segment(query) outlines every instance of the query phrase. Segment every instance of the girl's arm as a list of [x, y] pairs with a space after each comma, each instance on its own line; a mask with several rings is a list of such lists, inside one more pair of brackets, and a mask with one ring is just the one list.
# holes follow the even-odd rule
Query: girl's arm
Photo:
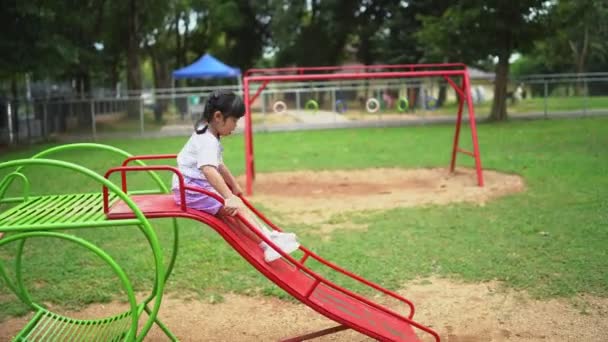
[[232, 193], [238, 196], [242, 195], [242, 190], [235, 178], [232, 174], [228, 167], [223, 164], [220, 164], [218, 168], [219, 172], [225, 181], [230, 187], [232, 189]]
[[243, 207], [242, 201], [230, 191], [230, 189], [224, 180], [218, 169], [214, 166], [206, 165], [201, 167], [201, 171], [207, 180], [220, 195], [225, 199], [224, 208], [229, 215], [235, 215], [241, 207]]
[[207, 180], [220, 195], [225, 199], [226, 199], [233, 195], [228, 186], [226, 182], [222, 176], [219, 170], [214, 166], [209, 165], [201, 166], [201, 171]]

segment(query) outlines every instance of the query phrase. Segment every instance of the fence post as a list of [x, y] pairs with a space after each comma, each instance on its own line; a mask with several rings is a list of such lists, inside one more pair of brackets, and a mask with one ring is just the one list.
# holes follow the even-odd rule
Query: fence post
[[332, 105], [331, 106], [334, 118], [334, 124], [337, 120], [337, 116], [336, 99], [336, 91], [334, 87], [332, 87], [331, 92], [331, 101]]
[[8, 120], [7, 122], [8, 126], [9, 140], [9, 144], [12, 145], [14, 144], [14, 133], [13, 129], [12, 110], [11, 102], [9, 99], [7, 102], [7, 114]]
[[584, 102], [583, 115], [587, 115], [588, 107], [588, 91], [586, 78], [584, 78], [583, 81], [583, 90]]
[[140, 135], [144, 136], [144, 116], [143, 103], [143, 99], [140, 98], [139, 101], [140, 122]]
[[544, 80], [544, 116], [546, 120], [548, 117], [548, 84], [547, 80]]
[[299, 114], [300, 110], [300, 90], [298, 90], [300, 89], [296, 90], [296, 108]]
[[94, 100], [92, 97], [90, 103], [90, 108], [92, 124], [92, 128], [93, 140], [96, 140], [96, 128], [95, 111]]
[[43, 112], [42, 127], [41, 126], [43, 136], [46, 142], [48, 135], [48, 126], [47, 128], [48, 122], [48, 107], [47, 109], [48, 102], [46, 101], [49, 101], [45, 99], [43, 103], [42, 101]]

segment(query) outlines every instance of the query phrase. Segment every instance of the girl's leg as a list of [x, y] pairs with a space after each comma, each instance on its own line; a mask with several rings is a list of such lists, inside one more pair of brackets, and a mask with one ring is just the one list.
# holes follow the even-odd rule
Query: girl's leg
[[[230, 227], [235, 228], [243, 233], [247, 237], [253, 241], [257, 244], [261, 243], [263, 240], [254, 232], [246, 225], [241, 221], [233, 217], [228, 215], [223, 206], [217, 214], [222, 220], [230, 222]], [[248, 221], [251, 222], [251, 220]]]

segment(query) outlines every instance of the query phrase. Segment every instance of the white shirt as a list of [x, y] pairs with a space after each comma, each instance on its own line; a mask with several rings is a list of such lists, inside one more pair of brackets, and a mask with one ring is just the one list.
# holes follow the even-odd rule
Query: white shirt
[[[207, 165], [218, 167], [223, 163], [223, 155], [222, 157], [223, 148], [218, 138], [212, 134], [208, 129], [204, 134], [193, 133], [192, 135], [177, 156], [177, 164], [178, 168], [183, 175], [187, 177], [199, 179], [206, 179], [201, 170], [201, 167]], [[173, 188], [177, 188], [178, 185], [177, 176], [173, 176]]]

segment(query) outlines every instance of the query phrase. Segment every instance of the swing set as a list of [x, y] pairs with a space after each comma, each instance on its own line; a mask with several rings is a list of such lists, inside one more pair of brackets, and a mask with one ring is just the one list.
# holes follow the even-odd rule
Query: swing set
[[[413, 64], [391, 65], [339, 66], [303, 67], [249, 69], [245, 74], [243, 80], [244, 100], [246, 109], [245, 120], [245, 151], [246, 173], [246, 195], [252, 195], [255, 176], [254, 149], [251, 106], [270, 82], [318, 81], [360, 79], [413, 78], [428, 77], [441, 77], [454, 89], [458, 96], [458, 108], [450, 165], [450, 172], [454, 171], [458, 152], [474, 157], [477, 179], [477, 183], [480, 187], [484, 185], [483, 174], [479, 149], [475, 116], [470, 86], [470, 78], [466, 66], [461, 63], [444, 63], [442, 64]], [[473, 147], [473, 151], [465, 150], [459, 146], [460, 133], [463, 119], [463, 109], [466, 104]], [[260, 84], [256, 92], [252, 95], [250, 90], [251, 84]], [[459, 77], [460, 85], [456, 82]]]

